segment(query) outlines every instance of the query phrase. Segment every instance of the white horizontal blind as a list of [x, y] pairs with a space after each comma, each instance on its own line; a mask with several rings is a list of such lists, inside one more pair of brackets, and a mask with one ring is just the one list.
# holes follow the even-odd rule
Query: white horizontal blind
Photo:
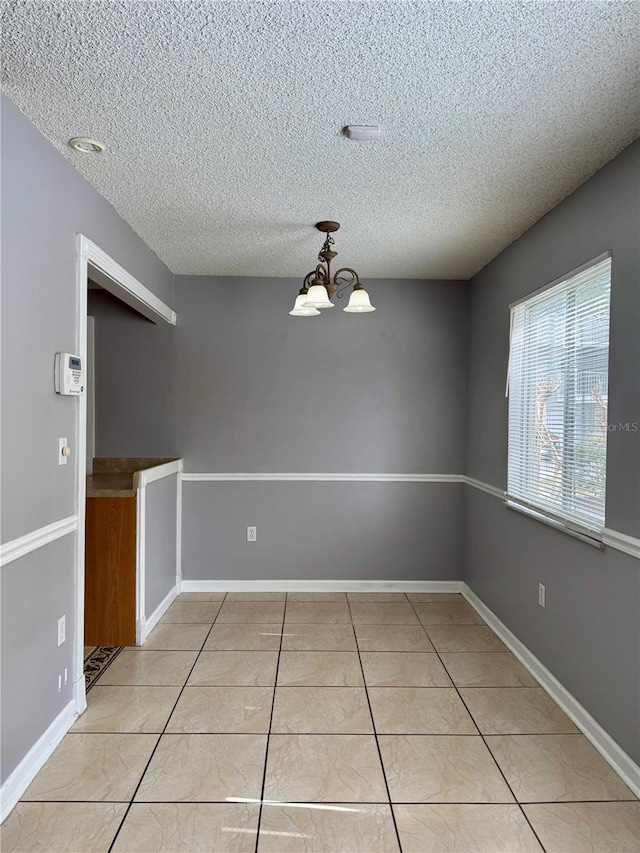
[[508, 500], [530, 507], [576, 528], [599, 533], [604, 526], [606, 466], [609, 324], [611, 259], [599, 260], [514, 306], [512, 310], [509, 376]]

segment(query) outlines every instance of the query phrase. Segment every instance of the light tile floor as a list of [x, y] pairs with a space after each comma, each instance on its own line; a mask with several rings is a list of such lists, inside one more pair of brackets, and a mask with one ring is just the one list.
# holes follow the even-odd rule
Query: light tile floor
[[141, 650], [124, 649], [88, 695], [88, 707], [33, 782], [2, 828], [1, 851], [70, 851], [74, 853], [174, 851], [240, 853], [400, 853], [623, 853], [640, 849], [640, 803], [560, 709], [458, 594], [436, 594], [190, 593], [176, 600]]

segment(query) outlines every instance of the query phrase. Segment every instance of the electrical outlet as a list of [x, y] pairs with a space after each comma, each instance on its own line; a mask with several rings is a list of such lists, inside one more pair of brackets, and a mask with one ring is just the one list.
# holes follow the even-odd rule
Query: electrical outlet
[[248, 526], [247, 529], [247, 541], [252, 542], [257, 541], [257, 528], [254, 526]]
[[58, 621], [58, 646], [62, 645], [65, 641], [66, 637], [66, 616], [61, 616]]
[[546, 608], [546, 589], [545, 584], [539, 583], [538, 588], [538, 602], [541, 607]]

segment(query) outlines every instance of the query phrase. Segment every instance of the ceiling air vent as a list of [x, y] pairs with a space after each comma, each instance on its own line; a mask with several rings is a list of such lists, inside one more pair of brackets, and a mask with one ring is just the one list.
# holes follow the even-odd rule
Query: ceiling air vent
[[346, 126], [344, 130], [345, 135], [350, 139], [356, 141], [374, 141], [379, 140], [381, 131], [379, 126]]

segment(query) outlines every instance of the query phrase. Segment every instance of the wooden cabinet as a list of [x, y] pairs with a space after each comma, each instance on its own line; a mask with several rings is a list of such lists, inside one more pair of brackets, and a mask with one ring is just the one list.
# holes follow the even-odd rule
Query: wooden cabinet
[[136, 645], [136, 497], [87, 497], [86, 514], [85, 590], [85, 645], [107, 646]]
[[[93, 462], [93, 474], [87, 477], [85, 566], [85, 603], [84, 616], [85, 646], [113, 646], [142, 644], [146, 635], [148, 616], [144, 592], [146, 575], [145, 554], [150, 529], [153, 543], [153, 531], [162, 520], [145, 511], [145, 496], [148, 484], [172, 476], [175, 482], [176, 510], [171, 510], [172, 524], [176, 524], [178, 473], [181, 469], [181, 460], [170, 458], [95, 458]], [[157, 606], [152, 597], [152, 609]]]

